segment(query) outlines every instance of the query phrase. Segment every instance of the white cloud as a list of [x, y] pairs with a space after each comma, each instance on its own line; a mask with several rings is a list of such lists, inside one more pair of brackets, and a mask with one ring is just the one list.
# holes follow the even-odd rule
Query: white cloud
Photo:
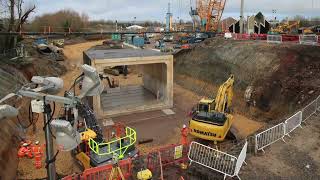
[[[165, 13], [167, 12], [167, 3], [171, 1], [172, 12], [175, 18], [179, 17], [188, 21], [190, 18], [188, 13], [190, 9], [190, 0], [88, 0], [33, 0], [26, 0], [35, 3], [37, 6], [37, 10], [36, 15], [40, 15], [44, 13], [51, 13], [63, 9], [73, 9], [77, 11], [87, 13], [91, 19], [130, 20], [133, 20], [133, 17], [137, 17], [137, 20], [158, 20], [163, 21], [165, 17]], [[249, 0], [245, 0], [245, 15], [250, 15], [260, 11], [268, 16], [273, 16], [272, 11], [273, 9], [277, 10], [277, 17], [295, 16], [296, 14], [308, 16], [320, 16], [320, 0]], [[228, 16], [239, 17], [240, 5], [240, 0], [227, 0], [224, 16]]]

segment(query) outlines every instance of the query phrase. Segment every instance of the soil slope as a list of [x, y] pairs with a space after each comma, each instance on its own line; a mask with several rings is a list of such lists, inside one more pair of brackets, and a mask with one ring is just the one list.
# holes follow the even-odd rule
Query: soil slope
[[[235, 74], [235, 93], [234, 104], [236, 111], [239, 111], [246, 115], [256, 119], [260, 119], [268, 121], [280, 118], [287, 114], [292, 112], [320, 94], [320, 48], [315, 46], [304, 46], [296, 44], [268, 44], [262, 41], [240, 41], [226, 40], [217, 38], [215, 39], [209, 39], [199, 44], [191, 50], [182, 52], [175, 55], [175, 81], [179, 84], [187, 88], [192, 89], [202, 95], [212, 95], [216, 92], [216, 88], [228, 78], [230, 74]], [[252, 102], [255, 102], [255, 108], [250, 108], [246, 107], [244, 97], [244, 91], [249, 85], [253, 86]]]
[[[17, 91], [22, 85], [27, 83], [31, 78], [32, 76], [36, 75], [57, 76], [63, 74], [65, 70], [64, 66], [57, 63], [45, 57], [40, 56], [35, 52], [30, 51], [31, 57], [26, 59], [8, 60], [4, 60], [0, 62], [0, 99], [6, 95], [13, 92]], [[18, 101], [11, 99], [4, 103], [17, 107], [21, 108], [19, 111], [19, 115], [20, 123], [16, 118], [8, 119], [4, 119], [0, 121], [2, 122], [1, 127], [0, 136], [5, 138], [1, 138], [0, 141], [1, 146], [0, 149], [0, 179], [15, 179], [16, 175], [16, 171], [18, 166], [17, 151], [20, 142], [22, 138], [25, 138], [27, 129], [23, 128], [29, 126], [28, 130], [31, 131], [32, 129], [28, 120], [28, 109], [30, 101], [25, 98]]]

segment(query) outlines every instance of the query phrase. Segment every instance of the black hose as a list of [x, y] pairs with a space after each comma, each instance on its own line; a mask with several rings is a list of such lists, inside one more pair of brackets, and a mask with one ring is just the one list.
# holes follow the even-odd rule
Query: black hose
[[[56, 106], [54, 101], [53, 103], [53, 110], [50, 116], [50, 118], [46, 123], [43, 128], [44, 132], [47, 125], [48, 127], [49, 125], [49, 129], [50, 133], [55, 140], [56, 138], [52, 132], [51, 125], [50, 124], [53, 118], [54, 112], [55, 114], [55, 110]], [[50, 106], [50, 104], [47, 105]]]
[[17, 115], [17, 119], [22, 128], [26, 129], [30, 127], [33, 123], [28, 124], [30, 125], [24, 126], [21, 122], [21, 121], [19, 117], [19, 115]]
[[68, 92], [69, 91], [73, 88], [74, 95], [75, 97], [75, 85], [79, 78], [80, 78], [85, 75], [83, 73], [81, 74], [74, 80], [73, 85], [69, 88]]

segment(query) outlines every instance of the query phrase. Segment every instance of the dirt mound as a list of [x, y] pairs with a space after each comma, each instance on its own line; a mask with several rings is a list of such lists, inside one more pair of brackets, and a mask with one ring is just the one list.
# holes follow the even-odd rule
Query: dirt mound
[[[293, 44], [270, 44], [260, 41], [239, 41], [227, 40], [216, 38], [218, 39], [208, 39], [191, 50], [176, 54], [174, 63], [175, 67], [176, 82], [190, 89], [190, 84], [183, 77], [181, 80], [181, 75], [186, 76], [196, 81], [202, 81], [212, 86], [219, 85], [227, 79], [230, 74], [234, 74], [236, 79], [235, 84], [235, 103], [238, 111], [243, 111], [244, 114], [249, 114], [259, 119], [261, 118], [266, 120], [279, 119], [283, 116], [294, 111], [303, 104], [305, 104], [314, 97], [320, 94], [320, 81], [318, 80], [320, 76], [320, 54], [319, 47], [309, 46], [304, 46]], [[249, 85], [253, 86], [252, 100], [255, 104], [257, 108], [248, 109], [245, 105], [244, 101], [244, 91]], [[205, 89], [204, 92], [197, 92], [206, 96]]]

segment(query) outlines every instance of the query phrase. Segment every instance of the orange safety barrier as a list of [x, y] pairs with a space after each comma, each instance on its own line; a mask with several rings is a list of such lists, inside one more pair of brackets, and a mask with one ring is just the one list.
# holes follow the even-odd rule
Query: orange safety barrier
[[250, 40], [250, 34], [234, 34], [234, 39], [237, 40]]
[[[142, 158], [142, 159], [147, 161], [142, 161], [147, 163], [146, 166], [149, 169], [155, 174], [159, 174], [161, 179], [163, 175], [162, 169], [167, 166], [172, 165], [178, 163], [184, 163], [188, 161], [188, 156], [189, 144], [183, 145], [181, 150], [181, 144], [174, 144], [166, 146], [154, 150], [146, 155], [142, 155], [134, 159]], [[88, 169], [87, 169], [81, 174], [74, 174], [63, 178], [63, 180], [76, 180], [80, 179], [83, 180], [96, 179], [96, 180], [109, 178], [110, 174], [112, 170], [112, 166], [110, 163], [109, 165], [105, 165]], [[127, 159], [119, 161], [119, 167], [121, 168], [123, 175], [127, 178], [132, 175], [132, 159]], [[120, 179], [120, 177], [117, 178]]]
[[166, 166], [177, 163], [182, 163], [188, 161], [188, 158], [189, 144], [183, 145], [182, 153], [181, 156], [176, 156], [179, 154], [176, 150], [182, 145], [179, 144], [171, 144], [173, 145], [166, 146], [158, 149], [153, 152], [150, 152], [147, 157], [148, 166], [147, 167], [151, 169], [155, 168], [156, 167], [161, 163], [158, 162], [160, 161], [154, 158], [157, 157], [157, 152], [160, 152], [161, 158], [161, 162], [162, 166]]
[[[79, 180], [77, 179], [85, 180], [89, 180], [93, 179], [97, 180], [104, 179], [108, 179], [111, 173], [113, 165], [111, 164], [107, 164], [109, 165], [105, 165], [88, 169], [87, 169], [81, 174], [75, 174], [64, 177], [62, 180]], [[130, 177], [132, 172], [132, 163], [131, 159], [125, 159], [127, 160], [123, 160], [119, 161], [119, 166], [123, 174], [126, 179]], [[122, 178], [119, 176], [115, 179], [119, 180]]]
[[282, 35], [282, 40], [285, 41], [290, 41], [299, 42], [299, 35]]
[[267, 40], [267, 34], [251, 34], [250, 37], [250, 39], [255, 40]]

